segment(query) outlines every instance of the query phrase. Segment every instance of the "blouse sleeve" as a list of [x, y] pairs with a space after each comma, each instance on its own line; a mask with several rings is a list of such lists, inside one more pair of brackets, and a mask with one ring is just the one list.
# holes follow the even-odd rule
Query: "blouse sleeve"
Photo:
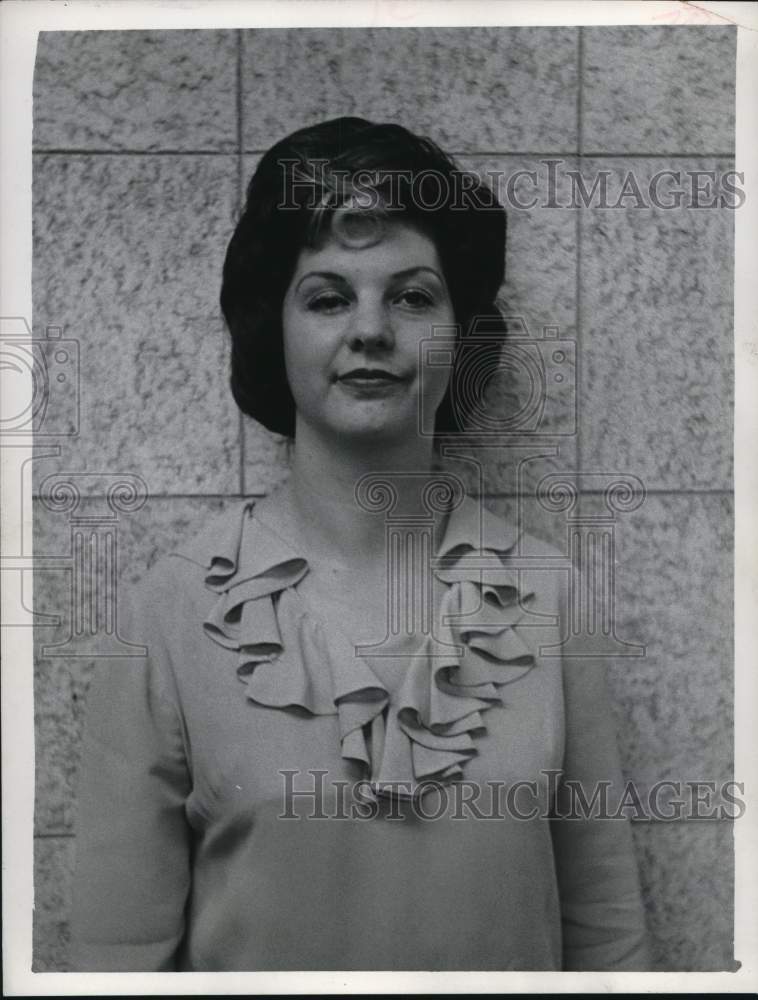
[[[607, 794], [607, 814], [614, 815], [622, 798], [623, 784], [614, 724], [607, 692], [604, 663], [596, 658], [565, 658], [563, 666], [566, 737], [563, 775], [556, 794], [556, 817], [551, 822], [562, 911], [564, 969], [577, 971], [610, 970], [650, 970], [647, 935], [629, 819], [598, 817], [603, 795]], [[577, 816], [582, 798], [589, 804], [597, 791], [601, 796], [594, 810], [586, 810], [584, 819]]]
[[126, 602], [119, 591], [119, 632], [124, 638], [147, 648], [146, 656], [105, 658], [97, 662], [87, 701], [87, 725], [80, 772], [76, 851], [77, 858], [72, 917], [72, 954], [74, 968], [84, 971], [160, 971], [174, 969], [175, 956], [184, 932], [184, 909], [190, 885], [189, 834], [183, 807], [191, 786], [184, 735], [162, 619], [171, 619], [166, 600], [167, 582], [162, 585], [155, 571], [143, 581], [136, 600]]

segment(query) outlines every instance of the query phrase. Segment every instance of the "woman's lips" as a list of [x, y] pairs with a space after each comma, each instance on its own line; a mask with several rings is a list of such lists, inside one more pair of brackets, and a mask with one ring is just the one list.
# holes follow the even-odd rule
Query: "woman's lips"
[[384, 369], [355, 368], [340, 375], [335, 379], [338, 386], [353, 399], [374, 399], [385, 398], [401, 391], [409, 379]]
[[383, 369], [358, 368], [337, 376], [338, 383], [359, 387], [375, 387], [399, 384], [405, 381], [404, 377]]

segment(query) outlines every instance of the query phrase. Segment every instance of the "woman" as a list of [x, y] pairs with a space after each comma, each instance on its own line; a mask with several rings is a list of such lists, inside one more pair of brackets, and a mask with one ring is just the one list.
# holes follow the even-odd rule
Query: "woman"
[[221, 300], [232, 338], [232, 391], [242, 410], [294, 440], [291, 477], [268, 497], [243, 502], [147, 574], [122, 633], [146, 645], [147, 656], [103, 668], [91, 690], [87, 741], [82, 770], [74, 930], [77, 967], [93, 970], [428, 969], [617, 969], [646, 967], [644, 927], [627, 823], [558, 817], [571, 778], [590, 795], [600, 780], [618, 788], [620, 776], [602, 678], [591, 664], [567, 667], [542, 651], [561, 642], [562, 573], [516, 569], [517, 530], [464, 496], [457, 478], [435, 472], [434, 438], [423, 429], [430, 412], [438, 435], [455, 428], [469, 403], [433, 349], [455, 333], [453, 371], [463, 363], [470, 326], [503, 332], [494, 301], [502, 279], [506, 215], [488, 188], [458, 170], [434, 144], [395, 126], [342, 117], [293, 134], [261, 158], [227, 254]]

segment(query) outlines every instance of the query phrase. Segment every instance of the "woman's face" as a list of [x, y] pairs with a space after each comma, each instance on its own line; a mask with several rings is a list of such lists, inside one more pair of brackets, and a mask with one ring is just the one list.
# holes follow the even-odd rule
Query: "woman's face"
[[330, 235], [318, 249], [303, 248], [283, 303], [283, 334], [286, 369], [299, 420], [326, 436], [360, 436], [386, 440], [418, 433], [419, 402], [423, 393], [425, 411], [434, 412], [445, 394], [450, 369], [420, 364], [420, 342], [431, 336], [433, 326], [454, 324], [453, 309], [435, 244], [418, 230], [400, 221], [385, 223], [380, 240], [356, 249]]

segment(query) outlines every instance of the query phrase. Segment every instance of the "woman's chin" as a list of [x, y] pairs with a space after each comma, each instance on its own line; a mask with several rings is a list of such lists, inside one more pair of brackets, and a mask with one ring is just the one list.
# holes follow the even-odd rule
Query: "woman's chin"
[[402, 418], [398, 415], [376, 415], [357, 415], [330, 423], [329, 436], [336, 444], [343, 440], [347, 446], [351, 442], [375, 443], [387, 446], [397, 443], [407, 444], [419, 436], [418, 422], [414, 417], [410, 419], [406, 415]]
[[419, 428], [417, 406], [389, 407], [385, 405], [376, 405], [376, 401], [366, 402], [355, 406], [337, 408], [324, 419], [324, 414], [319, 421], [310, 421], [312, 429], [333, 443], [356, 441], [373, 442], [388, 444], [403, 442], [407, 444], [419, 435]]
[[418, 436], [418, 428], [415, 422], [411, 424], [407, 422], [377, 421], [375, 422], [356, 422], [346, 423], [334, 429], [332, 436], [338, 440], [342, 438], [345, 442], [358, 441], [388, 445], [395, 443], [407, 443]]

